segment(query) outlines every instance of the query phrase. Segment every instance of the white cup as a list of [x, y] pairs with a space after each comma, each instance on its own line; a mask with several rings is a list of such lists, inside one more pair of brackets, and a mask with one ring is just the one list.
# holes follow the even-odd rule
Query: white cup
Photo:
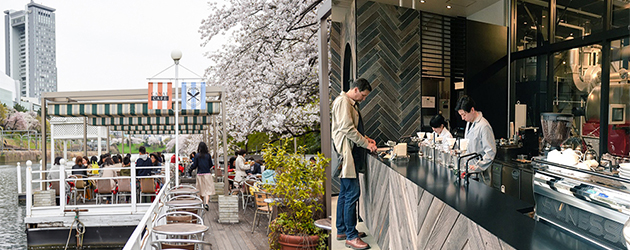
[[423, 139], [425, 136], [426, 132], [417, 132], [418, 137], [421, 139]]
[[452, 148], [454, 145], [456, 141], [456, 138], [447, 138], [446, 141], [448, 145], [448, 146]]
[[460, 139], [460, 144], [459, 146], [460, 150], [465, 151], [467, 151], [468, 143], [469, 143], [469, 139]]
[[621, 169], [630, 171], [630, 163], [619, 163], [619, 168]]
[[426, 133], [427, 139], [429, 140], [433, 140], [434, 134], [435, 133]]
[[435, 137], [436, 144], [437, 143], [441, 143], [443, 139], [443, 137]]

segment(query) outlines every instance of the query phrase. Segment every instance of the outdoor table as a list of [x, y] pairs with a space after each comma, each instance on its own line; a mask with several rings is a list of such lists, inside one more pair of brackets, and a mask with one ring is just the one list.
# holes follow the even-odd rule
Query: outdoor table
[[329, 231], [331, 230], [331, 219], [329, 218], [323, 218], [325, 219], [320, 219], [315, 221], [314, 224], [316, 227]]
[[172, 207], [185, 207], [198, 206], [202, 204], [202, 201], [201, 201], [197, 199], [188, 200], [182, 199], [180, 200], [172, 200], [165, 203], [167, 206]]
[[173, 223], [171, 224], [167, 224], [156, 226], [152, 229], [154, 233], [168, 236], [187, 236], [200, 234], [206, 232], [210, 227], [200, 224], [186, 223]]
[[183, 187], [185, 188], [180, 188], [174, 189], [169, 191], [169, 194], [177, 195], [188, 194], [199, 194], [199, 190], [195, 188]]

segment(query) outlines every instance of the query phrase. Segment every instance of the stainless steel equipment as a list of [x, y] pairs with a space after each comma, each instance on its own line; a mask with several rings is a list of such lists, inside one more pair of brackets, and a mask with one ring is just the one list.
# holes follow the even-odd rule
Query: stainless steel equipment
[[[626, 107], [624, 111], [626, 119], [630, 119], [630, 109], [627, 108], [628, 104], [630, 104], [630, 84], [610, 84], [609, 99], [610, 104], [617, 104], [622, 105]], [[586, 121], [599, 121], [600, 119], [601, 92], [601, 87], [597, 85], [589, 94], [586, 103]]]
[[536, 220], [543, 220], [586, 239], [606, 249], [626, 249], [625, 242], [622, 232], [623, 225], [630, 217], [630, 180], [592, 171], [587, 171], [546, 161], [543, 157], [535, 157], [532, 162], [535, 169], [534, 182], [534, 194], [536, 202], [535, 215]]
[[543, 134], [544, 141], [550, 144], [551, 149], [559, 149], [562, 144], [570, 137], [571, 128], [572, 124], [573, 116], [572, 114], [556, 113], [541, 113], [541, 123]]

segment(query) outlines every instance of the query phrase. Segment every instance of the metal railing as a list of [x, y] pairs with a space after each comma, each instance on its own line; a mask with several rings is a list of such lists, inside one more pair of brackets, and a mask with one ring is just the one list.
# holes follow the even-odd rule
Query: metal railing
[[[170, 163], [165, 163], [165, 165], [160, 166], [136, 167], [134, 163], [131, 167], [110, 168], [106, 168], [113, 171], [126, 169], [130, 170], [131, 176], [103, 177], [73, 178], [66, 178], [65, 173], [74, 171], [72, 169], [68, 170], [61, 166], [59, 170], [41, 170], [33, 171], [30, 165], [26, 170], [26, 217], [39, 216], [33, 212], [42, 212], [41, 216], [49, 216], [53, 215], [64, 216], [65, 214], [64, 210], [69, 209], [85, 209], [90, 208], [90, 214], [106, 214], [111, 213], [111, 207], [116, 207], [120, 210], [123, 210], [132, 213], [142, 212], [138, 210], [137, 192], [136, 187], [139, 179], [150, 178], [164, 178], [164, 184], [161, 188], [160, 192], [171, 184], [171, 170]], [[97, 205], [83, 204], [69, 205], [66, 201], [66, 181], [112, 180], [113, 179], [130, 179], [131, 187], [131, 202], [120, 204], [103, 204]], [[40, 183], [40, 186], [46, 183], [56, 182], [59, 181], [59, 195], [60, 193], [59, 205], [35, 207], [33, 205], [33, 184]], [[164, 170], [164, 175], [142, 176], [136, 176], [136, 169], [160, 169]], [[33, 179], [33, 174], [40, 175], [50, 173], [55, 171], [59, 171], [59, 179]], [[94, 169], [85, 169], [85, 171], [90, 171]], [[99, 168], [98, 171], [103, 171], [103, 168]]]

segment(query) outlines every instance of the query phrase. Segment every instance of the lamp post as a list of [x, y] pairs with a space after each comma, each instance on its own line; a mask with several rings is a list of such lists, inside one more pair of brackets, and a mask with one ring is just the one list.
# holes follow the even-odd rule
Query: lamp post
[[176, 134], [175, 141], [176, 139], [175, 152], [175, 186], [179, 185], [179, 168], [178, 170], [179, 163], [179, 159], [178, 155], [179, 147], [179, 108], [178, 94], [179, 90], [178, 85], [179, 85], [178, 80], [178, 69], [179, 61], [182, 56], [182, 52], [176, 49], [171, 52], [171, 57], [174, 61], [175, 65], [175, 96], [174, 100], [175, 104], [175, 126]]

